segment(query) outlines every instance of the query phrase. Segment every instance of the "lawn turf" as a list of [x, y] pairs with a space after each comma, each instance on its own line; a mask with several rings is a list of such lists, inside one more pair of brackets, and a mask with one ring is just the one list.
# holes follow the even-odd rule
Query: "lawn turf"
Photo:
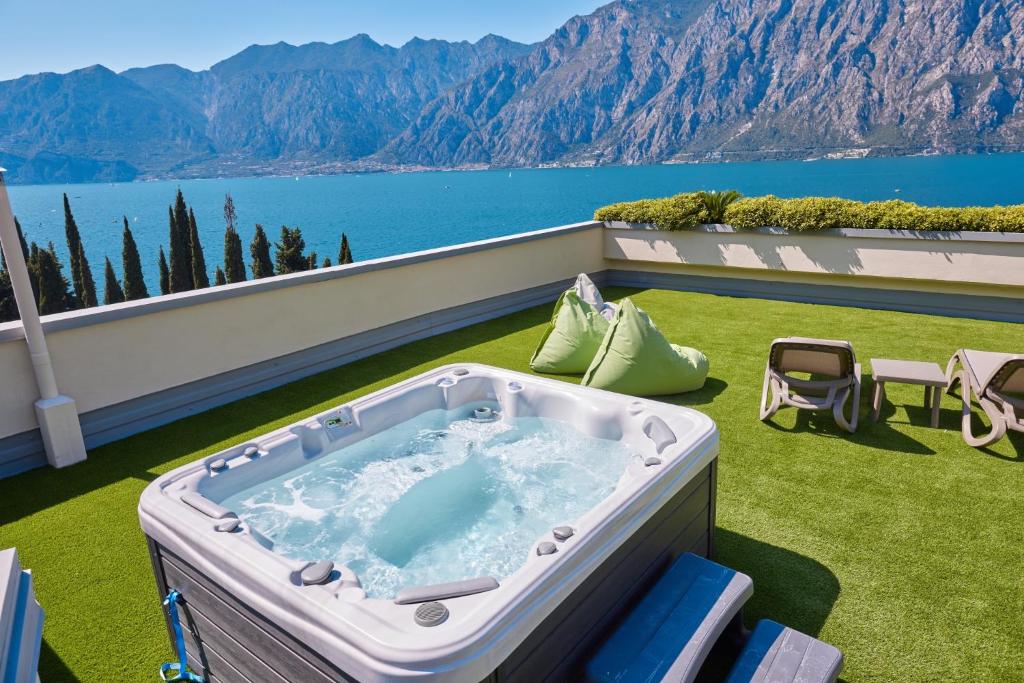
[[[673, 342], [702, 349], [711, 359], [711, 377], [703, 391], [666, 400], [707, 412], [721, 429], [717, 559], [752, 576], [756, 591], [746, 610], [747, 625], [767, 616], [831, 642], [845, 652], [847, 681], [1019, 681], [1024, 667], [1024, 440], [1016, 434], [984, 452], [967, 447], [959, 435], [959, 399], [944, 397], [940, 430], [931, 430], [921, 388], [890, 384], [882, 424], [868, 420], [870, 380], [865, 384], [859, 433], [849, 436], [836, 428], [830, 416], [783, 409], [769, 425], [757, 421], [757, 410], [768, 346], [772, 338], [790, 335], [850, 339], [869, 377], [868, 360], [873, 356], [944, 361], [960, 346], [1020, 352], [1024, 343], [1021, 325], [900, 313], [651, 290], [609, 290], [612, 298], [631, 294]], [[24, 565], [32, 569], [46, 618], [40, 674], [43, 681], [156, 681], [159, 664], [172, 658], [136, 508], [141, 491], [152, 479], [180, 465], [440, 365], [455, 362], [480, 362], [529, 373], [528, 361], [551, 311], [546, 305], [415, 343], [89, 451], [89, 461], [60, 471], [43, 468], [0, 482], [0, 547], [17, 546]]]

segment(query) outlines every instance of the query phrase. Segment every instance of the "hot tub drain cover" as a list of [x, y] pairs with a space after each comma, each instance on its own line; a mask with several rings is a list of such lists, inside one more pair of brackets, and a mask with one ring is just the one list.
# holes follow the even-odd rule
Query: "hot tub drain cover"
[[418, 606], [414, 614], [414, 618], [416, 623], [421, 626], [428, 627], [436, 626], [447, 620], [449, 613], [446, 607], [441, 603], [436, 601], [424, 603]]

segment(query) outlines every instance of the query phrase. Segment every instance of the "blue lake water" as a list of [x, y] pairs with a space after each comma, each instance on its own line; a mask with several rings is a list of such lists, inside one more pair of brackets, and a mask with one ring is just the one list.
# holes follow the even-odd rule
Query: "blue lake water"
[[66, 259], [61, 193], [68, 193], [97, 282], [101, 284], [103, 256], [109, 256], [120, 273], [121, 216], [129, 217], [152, 293], [156, 293], [157, 247], [168, 244], [167, 208], [179, 186], [194, 209], [210, 269], [222, 262], [224, 225], [222, 211], [225, 192], [233, 194], [246, 251], [256, 223], [262, 223], [273, 241], [283, 224], [301, 226], [308, 248], [336, 260], [341, 232], [347, 232], [357, 261], [591, 219], [594, 209], [613, 202], [705, 189], [736, 189], [747, 195], [774, 194], [787, 197], [821, 195], [867, 200], [900, 198], [928, 205], [958, 206], [1024, 203], [1024, 154], [929, 157], [564, 169], [351, 175], [293, 178], [241, 178], [113, 184], [11, 186], [12, 205], [30, 240], [45, 243], [52, 240]]

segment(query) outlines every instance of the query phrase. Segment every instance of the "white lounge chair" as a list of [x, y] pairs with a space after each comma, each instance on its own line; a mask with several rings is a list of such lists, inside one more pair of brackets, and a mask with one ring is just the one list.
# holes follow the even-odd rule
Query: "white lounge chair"
[[[857, 363], [851, 343], [844, 341], [790, 337], [772, 341], [769, 360], [765, 372], [761, 403], [760, 419], [765, 422], [784, 406], [813, 411], [831, 410], [838, 425], [851, 433], [857, 430], [861, 387], [861, 365]], [[852, 395], [853, 403], [849, 419], [844, 414], [845, 404]], [[792, 373], [806, 373], [810, 378], [795, 377]]]
[[[971, 446], [980, 448], [993, 444], [1004, 436], [1008, 430], [1024, 432], [1024, 354], [1009, 354], [962, 349], [952, 355], [946, 370], [947, 392], [952, 394], [957, 384], [961, 384], [962, 410], [962, 434], [965, 441]], [[975, 437], [971, 425], [972, 395], [976, 398], [992, 425], [990, 433]]]

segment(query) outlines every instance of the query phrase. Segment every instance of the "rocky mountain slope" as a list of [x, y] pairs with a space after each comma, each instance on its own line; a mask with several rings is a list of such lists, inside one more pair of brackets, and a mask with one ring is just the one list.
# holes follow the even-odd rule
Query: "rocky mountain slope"
[[434, 101], [381, 155], [394, 163], [435, 166], [474, 164], [505, 166], [551, 163], [642, 163], [723, 158], [809, 157], [830, 154], [909, 153], [1024, 149], [1024, 4], [1014, 0], [620, 0], [587, 17], [574, 19], [525, 57], [498, 65]]
[[410, 124], [426, 102], [490, 65], [528, 52], [528, 46], [491, 35], [475, 43], [415, 39], [400, 48], [380, 45], [363, 34], [335, 44], [253, 46], [201, 73], [168, 64], [116, 73], [99, 65], [63, 75], [43, 74], [0, 83], [0, 161], [10, 169], [14, 181], [119, 179], [140, 174], [185, 175], [267, 171], [275, 164], [352, 161], [375, 152]]
[[99, 66], [61, 76], [46, 74], [0, 83], [0, 160], [23, 179], [49, 174], [106, 177], [324, 171], [355, 169], [671, 162], [675, 161], [1023, 150], [1024, 138], [1024, 4], [1018, 0], [617, 0], [584, 17], [574, 17], [543, 42], [527, 47], [492, 35], [474, 44], [415, 40], [400, 48], [379, 45], [363, 35], [335, 44], [254, 46], [200, 74], [169, 65], [113, 73]]

